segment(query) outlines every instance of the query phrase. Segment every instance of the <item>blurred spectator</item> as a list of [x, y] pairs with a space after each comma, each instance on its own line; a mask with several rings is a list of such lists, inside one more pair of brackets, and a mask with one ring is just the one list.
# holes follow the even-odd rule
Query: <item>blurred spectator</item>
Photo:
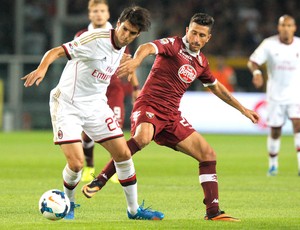
[[223, 56], [217, 56], [216, 59], [216, 64], [214, 70], [212, 67], [212, 73], [217, 79], [220, 82], [231, 92], [233, 92], [235, 91], [236, 79], [236, 75], [234, 69], [230, 66], [226, 64], [225, 59]]

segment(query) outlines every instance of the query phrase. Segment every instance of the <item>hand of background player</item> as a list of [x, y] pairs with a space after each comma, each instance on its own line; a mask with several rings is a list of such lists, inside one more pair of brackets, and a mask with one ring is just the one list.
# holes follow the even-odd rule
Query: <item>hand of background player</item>
[[243, 116], [244, 115], [249, 118], [252, 122], [256, 124], [257, 122], [258, 124], [259, 119], [260, 119], [258, 114], [254, 111], [250, 110], [246, 108], [245, 109], [243, 112]]
[[262, 74], [254, 74], [252, 80], [253, 85], [257, 88], [259, 88], [263, 86], [264, 80]]
[[25, 80], [24, 86], [26, 87], [30, 87], [31, 86], [35, 83], [37, 87], [43, 79], [45, 75], [45, 71], [44, 71], [37, 69], [33, 71], [25, 76], [21, 78], [21, 80]]

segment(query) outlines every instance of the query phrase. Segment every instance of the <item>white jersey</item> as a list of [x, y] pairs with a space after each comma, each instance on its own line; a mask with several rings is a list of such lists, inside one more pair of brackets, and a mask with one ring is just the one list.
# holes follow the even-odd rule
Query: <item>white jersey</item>
[[298, 37], [294, 37], [293, 42], [287, 45], [279, 41], [279, 35], [276, 35], [265, 39], [250, 57], [251, 61], [261, 65], [265, 63], [267, 64], [268, 81], [267, 82], [267, 99], [273, 102], [277, 102], [281, 104], [300, 104], [300, 38]]
[[107, 100], [106, 95], [107, 86], [109, 85], [111, 78], [117, 69], [126, 47], [122, 47], [121, 49], [117, 48], [113, 40], [113, 34], [116, 32], [112, 29], [110, 30], [104, 29], [93, 29], [95, 30], [88, 31], [84, 33], [77, 38], [70, 42], [63, 44], [63, 47], [69, 60], [66, 65], [56, 88], [57, 88], [65, 99], [72, 101], [92, 101]]

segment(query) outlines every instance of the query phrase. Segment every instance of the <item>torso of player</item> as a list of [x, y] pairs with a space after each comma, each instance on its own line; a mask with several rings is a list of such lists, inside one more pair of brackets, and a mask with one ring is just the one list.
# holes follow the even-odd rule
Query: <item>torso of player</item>
[[158, 104], [174, 112], [178, 110], [181, 98], [193, 81], [197, 79], [201, 80], [205, 84], [213, 84], [215, 80], [210, 71], [206, 57], [201, 53], [196, 57], [190, 54], [187, 50], [184, 44], [181, 37], [173, 37], [171, 38], [166, 38], [158, 40], [152, 42], [153, 45], [157, 47], [158, 53], [150, 73], [138, 99], [141, 102], [145, 101]]
[[112, 77], [118, 67], [123, 54], [125, 50], [125, 47], [119, 49], [114, 45], [113, 38], [114, 30], [97, 29], [84, 33], [79, 37], [72, 41], [64, 44], [63, 47], [69, 59], [63, 72], [58, 87], [62, 93], [69, 99], [73, 101], [83, 101], [106, 100], [106, 91]]
[[292, 44], [285, 44], [280, 41], [277, 35], [265, 39], [258, 49], [254, 53], [249, 59], [256, 62], [258, 59], [258, 64], [265, 63], [267, 64], [268, 80], [267, 85], [267, 89], [268, 99], [276, 102], [285, 103], [300, 103], [300, 92], [299, 88], [300, 84], [300, 38], [294, 37]]

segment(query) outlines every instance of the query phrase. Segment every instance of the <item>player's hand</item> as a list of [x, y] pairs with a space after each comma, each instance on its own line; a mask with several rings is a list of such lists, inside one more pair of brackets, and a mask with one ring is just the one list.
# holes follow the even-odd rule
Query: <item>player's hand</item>
[[124, 63], [124, 62], [132, 59], [132, 56], [130, 54], [124, 53], [121, 59], [120, 64]]
[[258, 88], [262, 87], [264, 82], [262, 74], [254, 74], [252, 80], [253, 85], [257, 88]]
[[245, 108], [245, 111], [243, 113], [245, 116], [249, 118], [252, 122], [256, 124], [256, 122], [257, 124], [260, 118], [258, 114], [256, 112]]
[[128, 81], [130, 81], [132, 75], [135, 71], [136, 69], [139, 65], [138, 61], [134, 60], [136, 59], [130, 59], [125, 61], [125, 62], [120, 65], [116, 73], [118, 77], [118, 78], [127, 77]]
[[21, 80], [25, 80], [24, 86], [26, 87], [30, 87], [31, 86], [35, 83], [37, 87], [40, 84], [43, 79], [45, 75], [46, 74], [42, 71], [40, 71], [37, 69], [33, 71], [25, 76], [21, 78]]

